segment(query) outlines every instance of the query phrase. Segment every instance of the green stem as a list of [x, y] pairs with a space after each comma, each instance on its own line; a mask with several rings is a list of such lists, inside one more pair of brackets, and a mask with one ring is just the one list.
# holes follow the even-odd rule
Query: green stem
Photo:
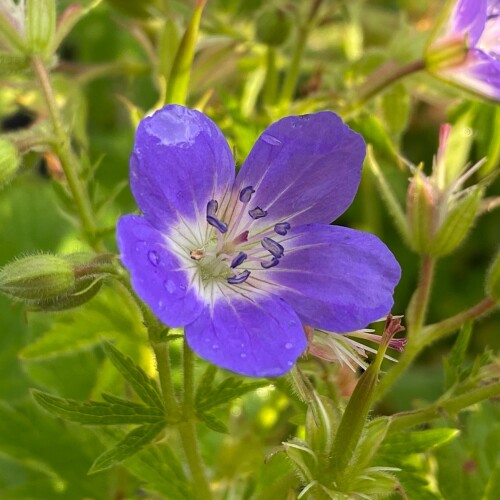
[[266, 105], [272, 105], [276, 103], [276, 99], [278, 80], [277, 76], [276, 61], [276, 50], [272, 47], [268, 47], [266, 55], [266, 75], [263, 93], [263, 100]]
[[389, 432], [395, 432], [426, 423], [439, 418], [443, 416], [443, 413], [455, 414], [464, 409], [470, 406], [500, 394], [500, 382], [496, 382], [476, 389], [465, 394], [460, 395], [441, 402], [437, 402], [423, 409], [397, 414], [392, 417], [389, 427]]
[[172, 378], [170, 358], [169, 348], [169, 344], [166, 342], [157, 343], [153, 341], [151, 344], [155, 355], [158, 374], [167, 413], [171, 415], [178, 412], [178, 404], [176, 400], [174, 390]]
[[383, 66], [367, 77], [364, 83], [352, 91], [352, 95], [356, 96], [356, 100], [348, 105], [350, 112], [360, 107], [370, 99], [384, 90], [394, 83], [407, 76], [425, 69], [426, 65], [424, 59], [414, 61], [403, 66], [392, 67]]
[[78, 174], [78, 163], [70, 144], [70, 140], [64, 129], [59, 112], [47, 70], [42, 60], [37, 56], [33, 56], [32, 61], [32, 65], [48, 110], [50, 119], [52, 123], [55, 139], [54, 150], [60, 160], [69, 188], [77, 209], [81, 225], [82, 233], [89, 244], [97, 251], [103, 251], [104, 247], [96, 238], [97, 229], [95, 221], [94, 215], [88, 194]]
[[193, 353], [189, 347], [186, 340], [184, 340], [183, 353], [184, 375], [184, 388], [183, 411], [185, 420], [178, 428], [183, 446], [192, 476], [193, 484], [196, 496], [200, 500], [208, 500], [212, 498], [208, 482], [205, 476], [205, 472], [198, 445], [196, 433], [194, 397], [194, 360]]
[[377, 399], [380, 399], [395, 382], [406, 370], [425, 347], [438, 340], [442, 339], [460, 328], [465, 322], [478, 319], [492, 311], [498, 305], [492, 298], [485, 298], [480, 302], [467, 310], [463, 311], [452, 317], [435, 324], [429, 325], [423, 328], [420, 333], [410, 338], [405, 350], [398, 361], [382, 379], [377, 388]]
[[491, 298], [487, 297], [477, 304], [467, 310], [463, 311], [452, 317], [442, 321], [425, 327], [422, 331], [422, 335], [423, 343], [427, 344], [441, 339], [457, 330], [467, 321], [479, 318], [491, 312], [499, 304]]
[[407, 312], [408, 330], [408, 337], [417, 336], [421, 330], [424, 323], [427, 311], [433, 280], [436, 261], [436, 259], [428, 255], [423, 255], [421, 260], [420, 277], [418, 286], [412, 298]]
[[314, 21], [321, 4], [323, 0], [314, 0], [306, 22], [300, 26], [289, 69], [286, 75], [281, 94], [280, 102], [288, 104], [292, 99], [297, 85], [302, 58], [309, 34], [313, 26]]

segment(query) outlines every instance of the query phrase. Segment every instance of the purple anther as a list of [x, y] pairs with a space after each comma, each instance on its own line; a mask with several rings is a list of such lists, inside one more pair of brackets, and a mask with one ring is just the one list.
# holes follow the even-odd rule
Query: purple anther
[[227, 278], [227, 282], [230, 284], [240, 284], [246, 281], [250, 274], [250, 271], [246, 270], [241, 273], [237, 275]]
[[273, 256], [271, 260], [267, 262], [261, 262], [261, 264], [262, 268], [267, 269], [271, 268], [279, 264], [279, 260], [278, 258]]
[[255, 191], [252, 186], [247, 186], [240, 191], [239, 197], [240, 201], [244, 203], [248, 203], [250, 200], [252, 196]]
[[283, 256], [284, 252], [284, 247], [275, 241], [270, 238], [266, 237], [261, 240], [261, 245], [275, 257], [277, 258], [281, 258]]
[[286, 235], [288, 230], [290, 230], [291, 226], [288, 222], [283, 222], [275, 225], [274, 230], [276, 233], [283, 236]]
[[210, 200], [207, 205], [207, 216], [214, 217], [216, 214], [218, 210], [218, 202], [215, 200]]
[[244, 262], [247, 258], [247, 254], [243, 252], [239, 252], [239, 254], [233, 258], [233, 259], [230, 266], [231, 268], [235, 268]]
[[228, 229], [228, 225], [225, 223], [221, 221], [216, 217], [209, 215], [207, 215], [207, 223], [214, 227], [222, 233], [226, 233]]
[[265, 217], [268, 213], [266, 210], [264, 210], [257, 206], [253, 209], [248, 211], [249, 215], [255, 220]]

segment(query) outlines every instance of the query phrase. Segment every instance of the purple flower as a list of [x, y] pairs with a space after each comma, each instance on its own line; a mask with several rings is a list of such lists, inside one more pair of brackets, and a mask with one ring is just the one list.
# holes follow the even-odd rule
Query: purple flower
[[137, 130], [131, 161], [131, 189], [144, 216], [126, 215], [119, 220], [117, 234], [122, 261], [130, 272], [134, 289], [162, 321], [173, 327], [184, 326], [186, 338], [192, 349], [204, 358], [224, 368], [249, 376], [278, 376], [288, 371], [307, 346], [302, 323], [337, 332], [353, 331], [388, 313], [391, 309], [393, 289], [400, 277], [399, 265], [385, 245], [373, 235], [342, 227], [327, 225], [350, 205], [358, 187], [365, 150], [363, 138], [351, 130], [332, 111], [285, 118], [268, 127], [259, 138], [235, 179], [235, 168], [231, 150], [219, 129], [202, 113], [176, 105], [168, 105], [142, 121]]
[[437, 38], [431, 42], [427, 58], [430, 68], [447, 81], [454, 83], [476, 93], [500, 101], [500, 0], [458, 0], [452, 7], [449, 17], [438, 31]]

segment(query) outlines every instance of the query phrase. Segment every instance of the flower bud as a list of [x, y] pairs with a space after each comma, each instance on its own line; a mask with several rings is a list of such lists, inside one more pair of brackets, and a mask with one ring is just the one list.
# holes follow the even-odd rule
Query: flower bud
[[30, 303], [52, 299], [70, 292], [75, 284], [75, 277], [72, 266], [68, 261], [61, 257], [50, 255], [32, 255], [9, 263], [0, 270], [0, 291], [13, 298]]
[[54, 38], [56, 27], [56, 13], [55, 0], [27, 0], [26, 9], [26, 29], [27, 43], [30, 51], [35, 54], [48, 55], [47, 50], [52, 44]]
[[292, 22], [288, 13], [281, 9], [272, 6], [264, 9], [257, 15], [255, 30], [256, 28], [256, 37], [259, 42], [269, 46], [280, 46], [286, 41], [290, 33], [292, 25]]
[[0, 138], [0, 188], [9, 183], [15, 175], [20, 165], [21, 159], [17, 148], [8, 140]]
[[434, 256], [439, 257], [449, 254], [457, 248], [463, 241], [472, 227], [483, 196], [483, 187], [475, 186], [465, 195], [460, 200], [455, 203], [445, 217], [429, 249], [429, 253]]
[[500, 302], [500, 251], [498, 251], [496, 256], [488, 272], [486, 284], [486, 291], [488, 295], [496, 301]]
[[413, 249], [419, 253], [427, 253], [437, 228], [438, 222], [438, 205], [437, 194], [431, 182], [419, 169], [415, 173], [414, 177], [411, 179], [407, 194], [407, 219], [410, 241]]

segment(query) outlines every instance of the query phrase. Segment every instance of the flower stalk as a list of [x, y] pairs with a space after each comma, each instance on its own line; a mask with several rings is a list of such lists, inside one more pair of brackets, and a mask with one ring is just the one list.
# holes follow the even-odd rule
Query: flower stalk
[[33, 56], [32, 63], [33, 69], [44, 98], [52, 125], [55, 138], [54, 147], [56, 153], [59, 158], [71, 193], [76, 206], [81, 224], [82, 233], [87, 242], [97, 251], [102, 251], [105, 249], [100, 241], [96, 238], [97, 228], [94, 214], [88, 194], [78, 174], [78, 167], [76, 158], [71, 148], [69, 138], [65, 132], [61, 119], [51, 84], [49, 75], [45, 65], [41, 58], [37, 56]]

